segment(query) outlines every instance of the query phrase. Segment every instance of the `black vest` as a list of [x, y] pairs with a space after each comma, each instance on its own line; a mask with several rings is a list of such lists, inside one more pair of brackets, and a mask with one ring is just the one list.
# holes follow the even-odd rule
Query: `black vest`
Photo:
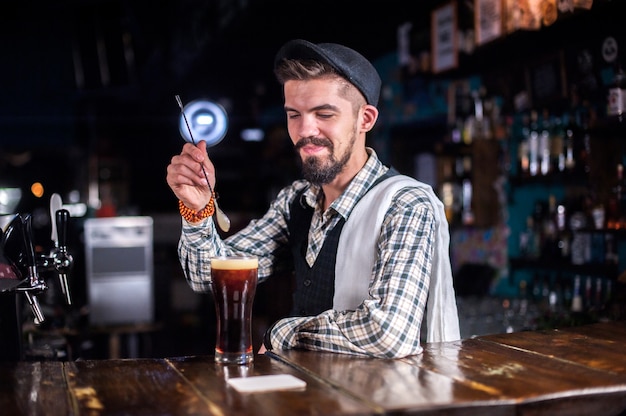
[[[306, 252], [308, 245], [308, 235], [314, 210], [303, 201], [304, 188], [295, 198], [290, 207], [290, 219], [288, 223], [289, 237], [289, 243], [293, 259], [295, 275], [295, 290], [293, 296], [293, 307], [290, 316], [312, 316], [333, 308], [336, 257], [339, 239], [346, 219], [341, 218], [334, 228], [328, 232], [314, 264], [311, 268], [306, 261]], [[368, 190], [389, 177], [397, 175], [398, 171], [392, 168], [376, 180]]]

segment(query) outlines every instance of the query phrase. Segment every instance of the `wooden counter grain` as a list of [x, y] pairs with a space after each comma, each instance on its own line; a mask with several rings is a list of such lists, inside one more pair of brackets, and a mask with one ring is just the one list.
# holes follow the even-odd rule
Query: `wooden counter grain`
[[70, 415], [75, 414], [68, 399], [68, 387], [63, 370], [64, 363], [59, 362], [8, 362], [0, 364], [0, 415]]
[[343, 355], [315, 353], [307, 351], [282, 351], [275, 354], [277, 358], [348, 393], [388, 412], [400, 412], [404, 414], [432, 414], [495, 415], [619, 415], [626, 410], [626, 322], [612, 322], [560, 330], [525, 332], [484, 336], [454, 342], [425, 344], [423, 354], [399, 360], [382, 360], [360, 359]]
[[[339, 354], [291, 350], [257, 356], [252, 364], [244, 366], [223, 366], [214, 364], [212, 356], [178, 357], [162, 359], [118, 359], [63, 362], [0, 362], [0, 415], [90, 415], [372, 415], [590, 415], [597, 416], [626, 415], [626, 322], [611, 322], [566, 329], [489, 335], [447, 343], [426, 343], [422, 354], [399, 360], [363, 358]], [[239, 393], [227, 384], [228, 378], [289, 373], [307, 382], [304, 390]]]

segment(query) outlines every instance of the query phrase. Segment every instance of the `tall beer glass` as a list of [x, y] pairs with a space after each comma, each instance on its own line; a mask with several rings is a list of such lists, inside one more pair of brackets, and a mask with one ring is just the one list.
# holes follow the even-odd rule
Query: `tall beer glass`
[[253, 361], [253, 352], [251, 323], [253, 303], [257, 282], [258, 259], [254, 257], [236, 256], [227, 256], [211, 258], [211, 282], [217, 317], [217, 335], [215, 351], [215, 362], [225, 364], [245, 364]]

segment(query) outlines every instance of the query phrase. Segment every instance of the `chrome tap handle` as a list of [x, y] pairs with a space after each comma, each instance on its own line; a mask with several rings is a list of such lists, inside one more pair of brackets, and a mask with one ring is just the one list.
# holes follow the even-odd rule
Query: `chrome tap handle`
[[68, 305], [72, 304], [69, 286], [68, 274], [73, 264], [73, 258], [69, 253], [67, 249], [67, 226], [70, 214], [68, 210], [64, 209], [60, 209], [56, 211], [56, 225], [58, 236], [58, 246], [54, 264], [57, 271], [62, 292]]
[[27, 289], [24, 293], [30, 306], [34, 316], [34, 323], [38, 325], [44, 322], [45, 319], [43, 314], [37, 297], [28, 290]]
[[32, 219], [30, 213], [24, 216], [20, 215], [21, 222], [23, 250], [23, 254], [29, 280], [30, 287], [39, 287], [43, 282], [40, 280], [36, 264], [34, 247], [32, 239]]
[[58, 238], [58, 242], [59, 250], [63, 252], [67, 252], [67, 227], [69, 220], [70, 214], [68, 210], [64, 209], [60, 209], [56, 211], [55, 218]]
[[58, 220], [56, 220], [56, 214], [58, 210], [62, 209], [63, 204], [62, 199], [60, 195], [55, 193], [51, 196], [50, 203], [50, 207], [51, 229], [51, 239], [53, 243], [55, 248], [59, 246], [59, 239], [57, 230], [58, 228]]
[[71, 305], [72, 304], [72, 300], [70, 292], [68, 275], [63, 273], [58, 273], [59, 283], [67, 305]]
[[45, 282], [40, 279], [36, 265], [35, 252], [32, 237], [32, 219], [30, 214], [23, 216], [20, 215], [21, 222], [23, 250], [23, 254], [28, 276], [28, 286], [20, 289], [24, 292], [35, 318], [35, 323], [40, 324], [45, 320], [38, 300], [35, 294], [46, 289], [47, 289]]

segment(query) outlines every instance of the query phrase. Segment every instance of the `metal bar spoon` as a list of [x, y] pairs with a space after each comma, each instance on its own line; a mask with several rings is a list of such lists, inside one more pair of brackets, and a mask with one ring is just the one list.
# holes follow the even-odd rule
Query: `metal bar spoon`
[[[227, 216], [219, 207], [216, 198], [214, 201], [215, 211], [215, 215], [217, 223], [220, 229], [224, 231], [224, 232], [228, 232], [231, 224], [230, 220]], [[175, 97], [179, 107], [189, 133], [191, 139], [194, 145], [197, 146], [196, 142], [184, 111], [184, 107], [181, 100], [179, 95], [176, 95]], [[213, 195], [213, 190], [209, 181], [209, 179], [203, 164], [201, 162], [201, 167], [209, 188], [209, 190]]]

